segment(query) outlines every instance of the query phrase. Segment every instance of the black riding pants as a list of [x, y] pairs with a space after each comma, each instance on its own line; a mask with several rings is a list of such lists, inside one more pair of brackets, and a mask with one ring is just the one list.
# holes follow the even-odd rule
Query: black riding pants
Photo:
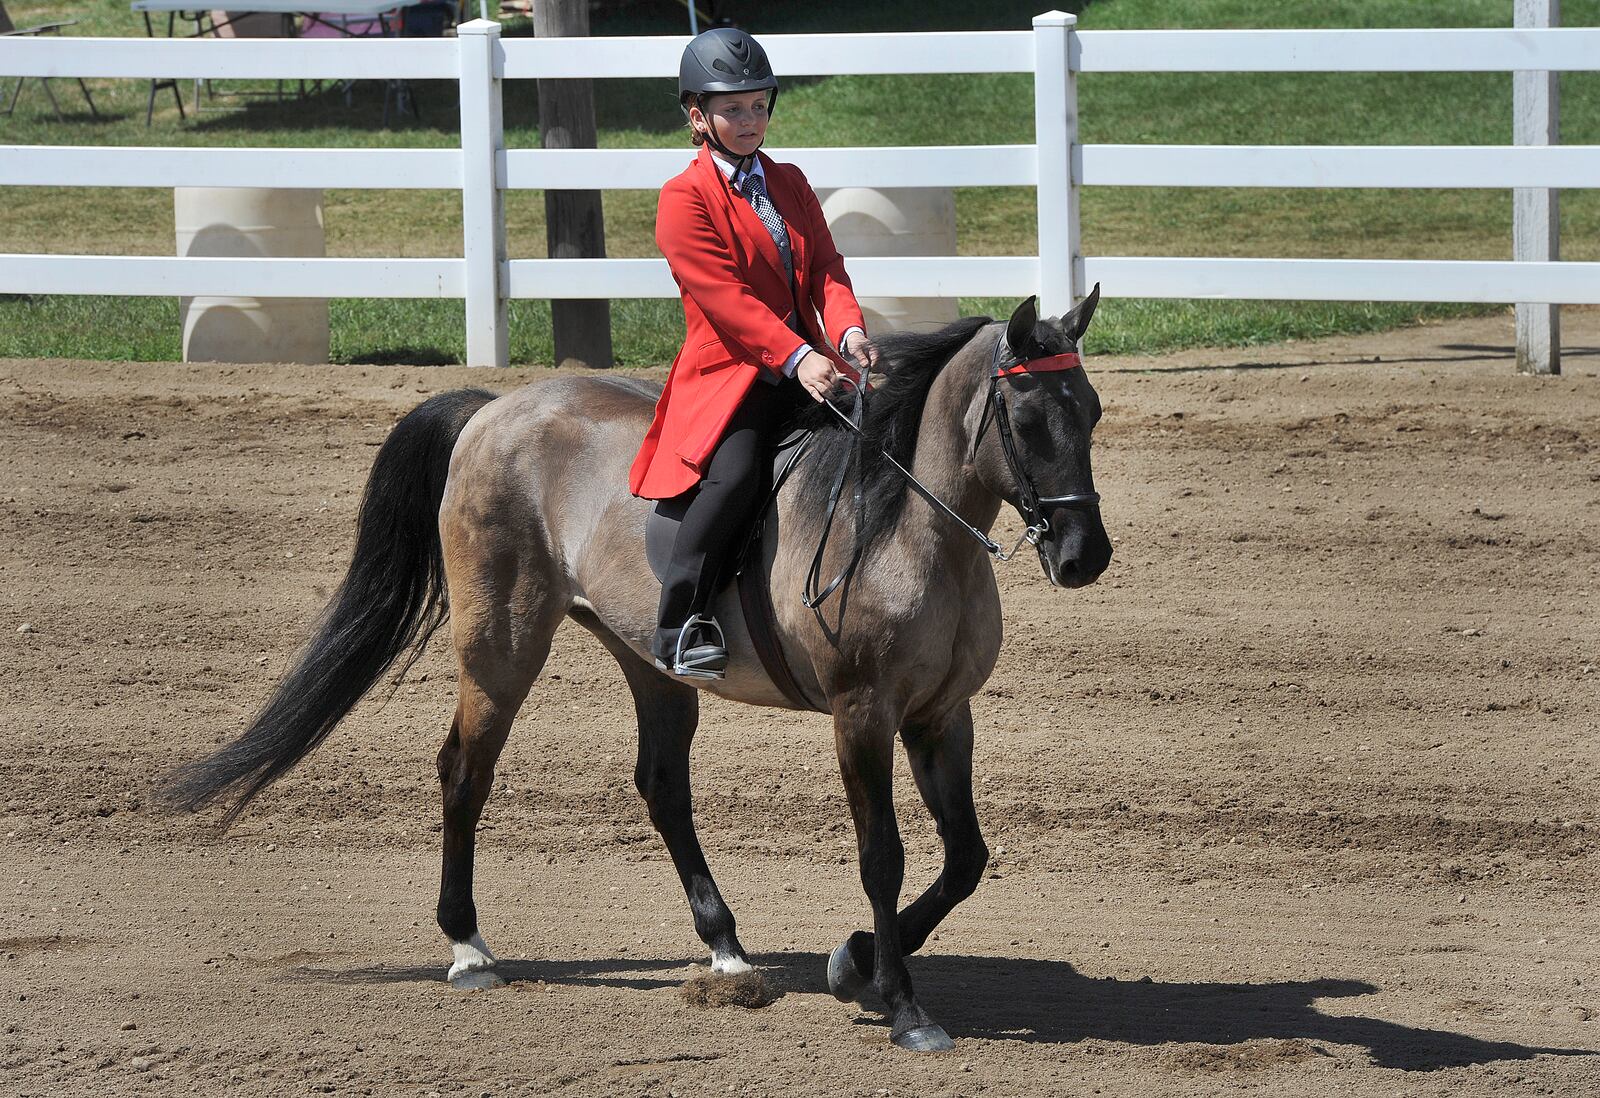
[[766, 452], [781, 436], [798, 412], [813, 402], [794, 378], [786, 378], [777, 385], [758, 383], [752, 386], [731, 419], [709, 461], [701, 482], [676, 499], [686, 505], [663, 582], [653, 649], [656, 656], [666, 661], [675, 653], [680, 629], [691, 615], [704, 613], [718, 590], [733, 579], [736, 556], [756, 518], [768, 481]]

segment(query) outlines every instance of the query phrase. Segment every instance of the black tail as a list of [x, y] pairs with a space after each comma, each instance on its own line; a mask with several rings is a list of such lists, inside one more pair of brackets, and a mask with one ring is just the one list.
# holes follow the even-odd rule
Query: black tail
[[225, 829], [254, 797], [318, 746], [395, 661], [410, 649], [405, 669], [419, 658], [430, 636], [449, 614], [437, 520], [453, 447], [469, 419], [496, 395], [481, 389], [460, 389], [435, 396], [414, 409], [393, 429], [378, 453], [364, 493], [352, 561], [342, 585], [329, 604], [310, 643], [243, 735], [209, 756], [180, 766], [169, 778], [167, 798], [177, 808], [194, 811], [224, 798], [233, 799], [220, 824]]

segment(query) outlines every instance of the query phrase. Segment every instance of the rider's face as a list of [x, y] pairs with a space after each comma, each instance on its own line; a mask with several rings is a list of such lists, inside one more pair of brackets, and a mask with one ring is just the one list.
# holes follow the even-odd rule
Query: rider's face
[[769, 91], [762, 90], [754, 92], [711, 96], [706, 99], [704, 109], [691, 107], [690, 115], [691, 123], [697, 131], [704, 132], [710, 125], [721, 143], [738, 156], [748, 156], [758, 149], [764, 139], [768, 124]]

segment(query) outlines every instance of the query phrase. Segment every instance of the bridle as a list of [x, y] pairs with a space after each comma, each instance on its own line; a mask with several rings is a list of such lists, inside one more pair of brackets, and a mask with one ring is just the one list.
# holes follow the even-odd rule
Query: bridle
[[1007, 467], [1018, 487], [1019, 499], [1018, 509], [1027, 529], [1009, 554], [1003, 555], [990, 548], [999, 560], [1009, 560], [1025, 541], [1037, 548], [1050, 531], [1048, 520], [1043, 513], [1042, 506], [1074, 507], [1083, 509], [1098, 508], [1102, 496], [1094, 490], [1054, 496], [1041, 496], [1021, 457], [1011, 426], [1009, 411], [999, 385], [1000, 380], [1025, 375], [1082, 368], [1081, 355], [1072, 352], [1030, 360], [1019, 360], [1008, 366], [1002, 366], [1002, 349], [1008, 346], [1003, 332], [996, 344], [993, 354], [985, 407], [973, 445], [974, 452], [980, 443], [991, 417], [996, 425]]
[[[995, 422], [1007, 468], [1018, 488], [1019, 511], [1027, 527], [1009, 551], [958, 514], [881, 447], [878, 454], [906, 479], [911, 488], [973, 537], [997, 562], [1011, 561], [1025, 542], [1035, 548], [1044, 561], [1042, 543], [1051, 530], [1042, 508], [1048, 506], [1097, 509], [1102, 496], [1094, 490], [1041, 497], [1023, 461], [1012, 430], [1010, 416], [999, 381], [1023, 375], [1081, 368], [1081, 357], [1075, 352], [1002, 364], [1002, 350], [1007, 348], [1006, 333], [1001, 331], [992, 356], [985, 407], [973, 445], [975, 451], [991, 418]], [[806, 579], [803, 601], [808, 609], [816, 609], [856, 570], [863, 549], [858, 541], [850, 561], [833, 580], [818, 592], [821, 562], [849, 464], [845, 462], [831, 491], [823, 531]], [[858, 438], [858, 448], [853, 460], [859, 465], [859, 446], [870, 368], [863, 368], [859, 383], [844, 376], [841, 380], [856, 389], [857, 398], [849, 416], [828, 400], [823, 402]], [[861, 503], [858, 474], [857, 508]]]

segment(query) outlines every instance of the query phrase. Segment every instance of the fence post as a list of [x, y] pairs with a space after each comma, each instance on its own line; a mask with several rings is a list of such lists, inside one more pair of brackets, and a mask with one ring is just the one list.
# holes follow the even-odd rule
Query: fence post
[[[556, 299], [550, 301], [554, 364], [608, 368], [615, 365], [610, 301], [606, 299]], [[554, 259], [606, 257], [603, 191], [546, 189], [544, 195], [548, 257]], [[547, 149], [597, 148], [597, 140], [593, 81], [589, 80], [536, 80], [540, 147]], [[590, 35], [589, 0], [539, 0], [533, 10], [534, 32], [539, 38], [586, 37]]]
[[507, 366], [509, 361], [507, 300], [503, 292], [507, 250], [499, 167], [504, 155], [501, 82], [495, 72], [500, 46], [501, 24], [478, 18], [457, 27], [460, 56], [459, 92], [462, 169], [463, 251], [465, 266], [466, 363], [472, 366]]
[[[1541, 146], [1559, 144], [1559, 73], [1552, 71], [1516, 71], [1513, 76], [1514, 144]], [[1559, 258], [1559, 190], [1539, 188], [1515, 188], [1513, 196], [1514, 260], [1521, 262], [1552, 262]], [[1518, 372], [1551, 375], [1560, 373], [1560, 309], [1558, 305], [1520, 302], [1516, 304], [1516, 362]], [[1560, 26], [1560, 0], [1515, 0], [1514, 24], [1517, 29], [1551, 28]]]
[[1079, 195], [1074, 164], [1079, 132], [1074, 60], [1076, 15], [1053, 10], [1033, 18], [1035, 53], [1035, 140], [1037, 155], [1037, 216], [1040, 306], [1042, 315], [1053, 316], [1067, 312], [1082, 296], [1077, 277], [1079, 257]]

